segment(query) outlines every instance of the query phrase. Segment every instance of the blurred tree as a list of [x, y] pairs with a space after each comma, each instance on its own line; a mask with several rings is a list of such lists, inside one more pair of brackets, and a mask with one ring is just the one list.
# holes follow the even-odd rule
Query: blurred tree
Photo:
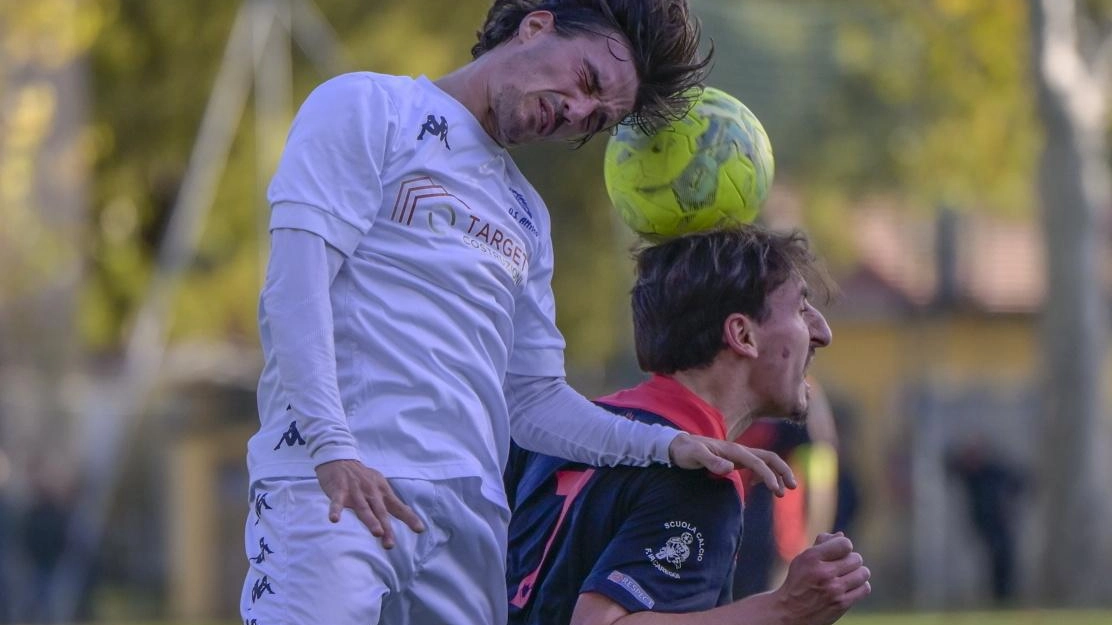
[[[84, 292], [81, 321], [84, 338], [92, 347], [115, 351], [151, 276], [152, 263], [178, 191], [239, 1], [199, 0], [188, 3], [154, 3], [141, 0], [106, 0], [108, 14], [90, 53], [94, 73], [92, 126], [95, 160], [91, 226], [88, 231], [91, 262]], [[174, 306], [173, 336], [255, 343], [256, 291], [260, 280], [259, 199], [256, 185], [253, 113], [247, 110], [238, 130], [197, 250]], [[459, 28], [459, 23], [479, 24], [484, 2], [424, 2], [421, 12], [397, 3], [353, 3], [334, 0], [311, 2], [337, 30], [352, 68], [393, 73], [441, 73], [466, 57], [473, 31]], [[300, 55], [293, 66], [293, 105], [302, 101], [310, 89], [327, 77]]]
[[[11, 482], [3, 485], [5, 505], [12, 490], [16, 493], [14, 515], [32, 524], [42, 493], [76, 474], [73, 459], [79, 445], [71, 418], [81, 404], [71, 385], [81, 356], [74, 321], [77, 293], [85, 264], [81, 233], [86, 216], [88, 171], [87, 94], [88, 67], [83, 58], [105, 17], [104, 4], [96, 1], [48, 0], [34, 3], [0, 2], [0, 264], [5, 270], [0, 276], [0, 444], [14, 466]], [[41, 561], [35, 557], [42, 554], [32, 535], [22, 533], [2, 541], [22, 556], [43, 565], [33, 576], [12, 575], [14, 606], [0, 606], [10, 616], [17, 619], [55, 619], [52, 609], [57, 587], [46, 577], [55, 563], [53, 556]], [[41, 470], [43, 457], [59, 465], [56, 472]], [[64, 517], [55, 519], [53, 537], [64, 531]], [[0, 568], [6, 568], [13, 559], [0, 553]]]
[[896, 204], [933, 212], [938, 205], [988, 209], [1007, 214], [1026, 215], [1033, 209], [1030, 188], [1038, 135], [1031, 98], [1027, 57], [1020, 53], [1026, 44], [1026, 14], [1022, 3], [967, 0], [847, 0], [834, 4], [817, 0], [730, 2], [726, 0], [696, 0], [709, 35], [715, 38], [718, 61], [709, 81], [737, 95], [751, 106], [768, 130], [775, 149], [778, 180], [793, 185], [803, 193], [806, 224], [825, 254], [835, 260], [851, 261], [850, 237], [845, 236], [853, 206], [869, 195], [887, 196]]
[[0, 276], [0, 395], [5, 401], [0, 407], [0, 438], [21, 470], [37, 445], [49, 445], [53, 451], [65, 451], [70, 443], [67, 420], [73, 401], [61, 388], [74, 367], [79, 351], [73, 324], [76, 294], [83, 272], [82, 225], [85, 219], [89, 136], [85, 129], [87, 66], [82, 60], [105, 16], [103, 3], [66, 0], [46, 0], [34, 3], [0, 2], [0, 265], [6, 269]]
[[1046, 454], [1041, 459], [1041, 520], [1048, 533], [1042, 552], [1038, 587], [1045, 602], [1078, 606], [1106, 599], [1112, 541], [1106, 530], [1110, 509], [1104, 493], [1112, 492], [1112, 477], [1107, 462], [1106, 400], [1102, 390], [1107, 356], [1107, 294], [1103, 272], [1107, 265], [1108, 218], [1112, 202], [1112, 177], [1109, 172], [1108, 117], [1112, 83], [1112, 3], [1102, 1], [1030, 0], [1033, 66], [1040, 116], [1046, 132], [1037, 175], [1047, 257], [1047, 301], [1044, 311], [1042, 345], [1045, 401], [1042, 439]]

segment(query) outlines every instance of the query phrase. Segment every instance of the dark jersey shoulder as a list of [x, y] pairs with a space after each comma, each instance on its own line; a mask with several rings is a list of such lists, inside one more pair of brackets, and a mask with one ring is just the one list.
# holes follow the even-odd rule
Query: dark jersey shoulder
[[[519, 449], [514, 450], [506, 476], [507, 490], [513, 504], [507, 569], [511, 624], [568, 623], [578, 596], [584, 592], [599, 592], [632, 612], [646, 610], [684, 612], [707, 609], [730, 601], [730, 582], [741, 530], [741, 504], [732, 482], [701, 472], [656, 465], [648, 467], [593, 467]], [[638, 420], [668, 424], [660, 416], [643, 411], [623, 410], [619, 413]]]

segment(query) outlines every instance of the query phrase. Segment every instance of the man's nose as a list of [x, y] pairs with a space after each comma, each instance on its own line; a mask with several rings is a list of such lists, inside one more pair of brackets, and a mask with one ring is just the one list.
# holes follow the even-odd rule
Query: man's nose
[[813, 343], [820, 347], [826, 347], [832, 342], [832, 332], [824, 316], [819, 312], [815, 310], [815, 318], [812, 324], [811, 338]]
[[596, 105], [593, 99], [584, 95], [566, 99], [565, 104], [564, 117], [570, 122], [576, 125], [581, 125], [594, 111]]

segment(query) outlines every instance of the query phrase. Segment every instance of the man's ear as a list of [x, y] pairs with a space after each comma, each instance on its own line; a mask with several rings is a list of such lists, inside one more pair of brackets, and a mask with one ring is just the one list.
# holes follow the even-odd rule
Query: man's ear
[[526, 41], [541, 33], [552, 31], [554, 27], [554, 22], [555, 18], [551, 12], [546, 10], [539, 10], [527, 14], [521, 21], [519, 25], [518, 36], [522, 41]]
[[723, 341], [729, 349], [741, 356], [749, 358], [757, 358], [759, 354], [756, 335], [757, 325], [749, 316], [739, 313], [732, 313], [726, 319], [723, 325]]

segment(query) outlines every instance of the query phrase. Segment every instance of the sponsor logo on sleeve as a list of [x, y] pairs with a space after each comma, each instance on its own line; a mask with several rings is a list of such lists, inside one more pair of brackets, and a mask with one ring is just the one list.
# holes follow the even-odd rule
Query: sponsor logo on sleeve
[[620, 571], [614, 570], [606, 577], [609, 581], [613, 582], [628, 592], [640, 603], [651, 610], [655, 604], [655, 600], [639, 585], [637, 581]]

